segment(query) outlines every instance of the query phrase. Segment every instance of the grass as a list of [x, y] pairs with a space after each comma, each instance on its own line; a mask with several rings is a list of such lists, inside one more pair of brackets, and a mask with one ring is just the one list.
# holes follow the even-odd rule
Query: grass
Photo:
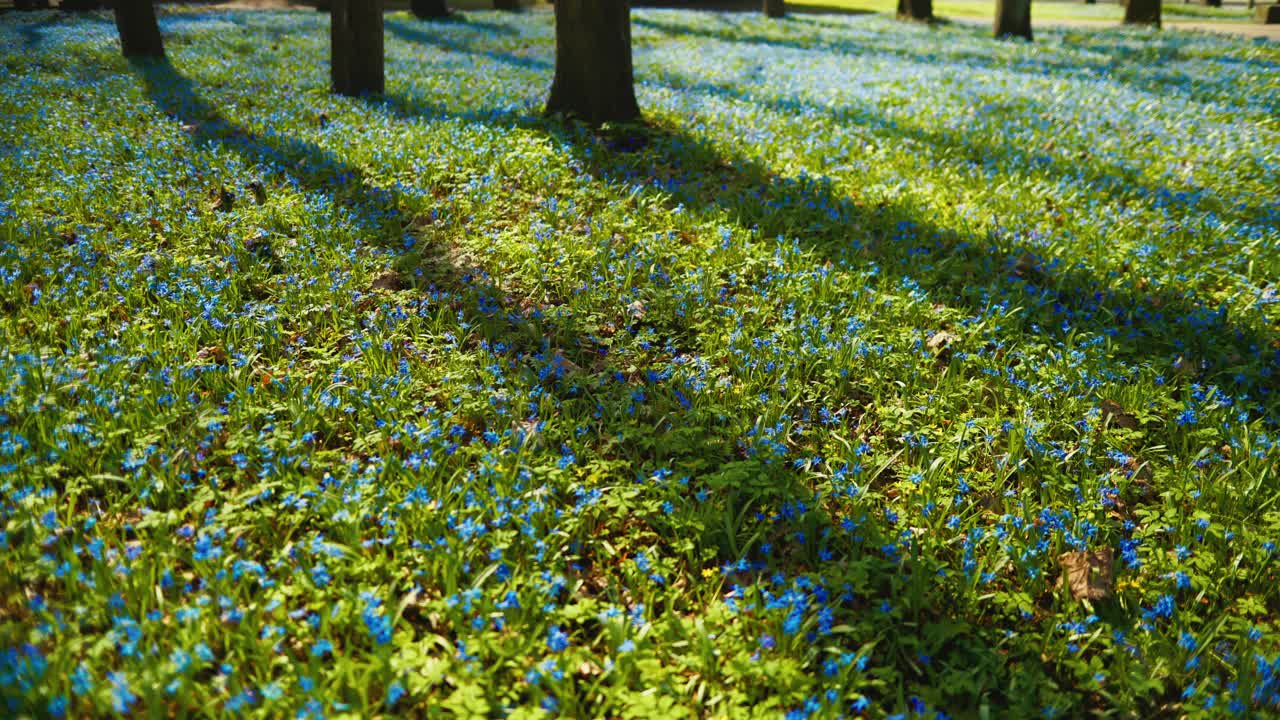
[[[0, 695], [10, 716], [419, 716], [800, 717], [1264, 716], [1280, 709], [1280, 447], [1277, 154], [1280, 47], [1200, 34], [1117, 29], [1043, 31], [1035, 44], [993, 42], [983, 28], [913, 26], [874, 18], [635, 12], [637, 92], [649, 124], [594, 132], [539, 117], [553, 65], [551, 14], [485, 14], [433, 26], [399, 14], [387, 18], [388, 94], [351, 100], [327, 94], [327, 27], [323, 14], [200, 12], [162, 17], [171, 64], [124, 63], [106, 16], [7, 15], [0, 22]], [[1115, 573], [1084, 600], [1062, 578], [1086, 551]]]

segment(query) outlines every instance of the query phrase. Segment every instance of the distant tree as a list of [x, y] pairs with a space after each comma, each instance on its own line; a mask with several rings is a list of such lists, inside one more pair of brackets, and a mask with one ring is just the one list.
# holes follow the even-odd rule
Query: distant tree
[[594, 125], [610, 122], [623, 122], [639, 119], [640, 113], [634, 92], [629, 7], [627, 0], [556, 0], [555, 7], [556, 58], [553, 81], [546, 109], [546, 114], [561, 114], [577, 118]]
[[899, 19], [928, 22], [933, 20], [932, 4], [932, 0], [898, 0], [897, 15]]
[[59, 9], [63, 11], [73, 12], [98, 10], [103, 8], [104, 4], [101, 0], [62, 0], [59, 4]]
[[448, 17], [452, 14], [452, 10], [448, 6], [446, 0], [410, 0], [410, 9], [413, 15], [418, 18], [425, 19]]
[[165, 53], [152, 0], [116, 0], [114, 13], [115, 21], [118, 31], [123, 55], [128, 58], [163, 58]]
[[338, 94], [356, 96], [371, 93], [382, 93], [384, 89], [384, 52], [382, 0], [332, 0], [331, 25], [332, 56], [331, 61], [332, 91]]
[[782, 18], [786, 15], [785, 0], [764, 0], [763, 7], [764, 13], [767, 17], [774, 18]]
[[1133, 24], [1152, 25], [1158, 28], [1161, 26], [1161, 0], [1128, 0], [1125, 9], [1124, 24]]
[[494, 0], [493, 4], [495, 9], [509, 11], [515, 11], [520, 9], [520, 5], [519, 0]]
[[996, 13], [994, 33], [996, 38], [1015, 37], [1021, 37], [1032, 41], [1031, 14], [1031, 0], [996, 0]]

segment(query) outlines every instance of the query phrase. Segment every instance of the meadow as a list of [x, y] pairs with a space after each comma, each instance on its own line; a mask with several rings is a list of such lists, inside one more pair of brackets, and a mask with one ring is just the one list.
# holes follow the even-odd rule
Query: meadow
[[1144, 29], [1038, 30], [1036, 44], [992, 41], [986, 28], [905, 25], [877, 16], [760, 16], [640, 9], [632, 13], [637, 89], [646, 124], [593, 130], [541, 116], [555, 54], [550, 13], [474, 13], [440, 24], [387, 16], [387, 94], [351, 100], [328, 94], [328, 18], [314, 12], [181, 12], [161, 16], [169, 63], [126, 63], [109, 16], [0, 15], [0, 696], [9, 717], [896, 717], [1263, 717], [1280, 713], [1280, 44]]

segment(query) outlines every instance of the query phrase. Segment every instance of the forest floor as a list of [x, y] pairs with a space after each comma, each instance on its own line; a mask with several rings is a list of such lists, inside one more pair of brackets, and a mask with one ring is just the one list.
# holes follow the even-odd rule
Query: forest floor
[[329, 94], [329, 27], [324, 13], [187, 10], [162, 15], [168, 62], [125, 62], [108, 14], [9, 13], [0, 18], [0, 698], [6, 717], [178, 716], [751, 717], [1266, 717], [1280, 713], [1280, 205], [1280, 46], [1216, 35], [1131, 28], [1044, 28], [1034, 43], [1000, 42], [964, 22], [922, 27], [877, 16], [633, 11], [635, 85], [646, 123], [592, 130], [541, 114], [555, 61], [551, 14], [475, 12], [445, 23], [386, 16], [386, 94], [352, 99]]

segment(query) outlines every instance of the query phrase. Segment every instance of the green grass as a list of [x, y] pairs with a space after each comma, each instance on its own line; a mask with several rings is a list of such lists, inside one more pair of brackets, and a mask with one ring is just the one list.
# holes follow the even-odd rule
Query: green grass
[[[126, 64], [107, 16], [5, 15], [0, 20], [0, 686], [6, 716], [497, 717], [922, 717], [1265, 717], [1280, 710], [1280, 392], [1280, 212], [1274, 179], [1280, 166], [1280, 47], [1206, 35], [1132, 29], [1043, 31], [1035, 44], [994, 42], [983, 27], [903, 25], [881, 17], [634, 12], [637, 93], [648, 123], [598, 132], [540, 117], [554, 62], [551, 13], [480, 13], [440, 25], [387, 17], [387, 96], [351, 100], [327, 93], [328, 21], [319, 13], [181, 13], [161, 18], [171, 64]], [[1105, 598], [1079, 599], [1063, 581], [1065, 553], [1111, 559]]]

